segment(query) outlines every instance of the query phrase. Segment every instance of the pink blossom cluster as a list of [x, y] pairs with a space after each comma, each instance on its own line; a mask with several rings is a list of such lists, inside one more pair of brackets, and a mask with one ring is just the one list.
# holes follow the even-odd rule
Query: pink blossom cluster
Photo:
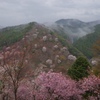
[[81, 96], [80, 94], [83, 92], [81, 90], [77, 88], [77, 86], [76, 82], [68, 77], [67, 78], [63, 75], [60, 73], [49, 72], [47, 73], [43, 72], [45, 73], [43, 73], [40, 75], [38, 77], [35, 82], [36, 82], [37, 87], [38, 85], [38, 89], [37, 93], [39, 94], [38, 98], [41, 94], [41, 100], [46, 100], [48, 99], [53, 100], [57, 99], [58, 100], [70, 100], [72, 98], [78, 100], [82, 97]]
[[61, 73], [50, 72], [46, 73], [44, 72], [42, 73], [35, 79], [33, 83], [32, 84], [30, 80], [30, 84], [27, 85], [23, 84], [19, 87], [18, 92], [18, 97], [19, 99], [17, 100], [83, 100], [83, 95], [86, 94], [87, 91], [91, 92], [91, 90], [93, 94], [92, 95], [88, 95], [88, 99], [86, 100], [99, 100], [100, 98], [100, 78], [99, 78], [95, 76], [89, 76], [88, 78], [84, 78], [84, 79], [77, 82], [71, 79], [67, 76], [66, 76]]
[[20, 100], [33, 100], [33, 96], [32, 98], [33, 94], [32, 92], [33, 92], [32, 84], [27, 80], [26, 81], [22, 81], [22, 82], [19, 86], [17, 94], [17, 99]]
[[92, 100], [92, 98], [96, 98], [94, 100], [99, 100], [97, 98], [99, 98], [100, 100], [100, 78], [97, 77], [93, 75], [91, 76], [87, 77], [89, 78], [83, 78], [85, 79], [80, 81], [80, 86], [84, 93], [87, 93], [93, 96], [90, 96], [91, 99], [89, 100]]
[[[81, 81], [81, 86], [84, 91], [95, 91], [93, 92], [98, 93], [98, 89], [100, 89], [100, 85], [99, 87], [100, 83], [100, 79], [93, 75], [94, 76], [90, 76], [87, 78], [83, 78], [85, 79]], [[98, 84], [99, 84], [99, 85], [98, 86]]]

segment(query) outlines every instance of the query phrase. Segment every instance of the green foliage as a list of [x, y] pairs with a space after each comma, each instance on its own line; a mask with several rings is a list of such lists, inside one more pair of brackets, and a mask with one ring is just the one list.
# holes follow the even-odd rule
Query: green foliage
[[73, 44], [74, 48], [75, 47], [83, 53], [83, 54], [89, 58], [93, 57], [92, 47], [93, 45], [96, 41], [97, 40], [100, 38], [100, 25], [97, 25], [95, 28], [95, 32], [87, 35], [79, 39], [74, 43]]
[[76, 56], [76, 57], [83, 56], [84, 56], [79, 50], [72, 45], [73, 44], [68, 43], [68, 38], [67, 34], [66, 34], [60, 30], [58, 31], [60, 32], [54, 31], [56, 32], [50, 32], [51, 36], [52, 34], [56, 35], [63, 46], [67, 46], [70, 53]]
[[72, 78], [76, 80], [83, 79], [81, 78], [86, 77], [90, 74], [88, 73], [90, 65], [86, 58], [82, 57], [81, 57], [77, 58], [77, 59], [72, 66], [72, 67], [68, 69], [68, 75]]
[[89, 65], [90, 67], [90, 65], [86, 58], [82, 57], [81, 57], [77, 58], [77, 59], [73, 65], [73, 67], [81, 66], [86, 69]]
[[52, 31], [49, 33], [52, 35], [56, 34]]
[[84, 56], [78, 49], [71, 45], [69, 45], [68, 49], [70, 53], [76, 56], [76, 57], [83, 56]]
[[98, 39], [93, 45], [93, 50], [94, 56], [99, 56], [100, 54], [100, 39]]
[[95, 57], [97, 60], [97, 65], [94, 65], [93, 69], [93, 73], [97, 76], [100, 76], [100, 59], [99, 61], [100, 57], [100, 39], [96, 41], [93, 46], [93, 53]]
[[1, 50], [3, 46], [8, 46], [22, 39], [25, 34], [29, 31], [30, 31], [30, 30], [34, 24], [35, 23], [30, 23], [26, 25], [21, 25], [17, 26], [4, 28], [0, 30], [0, 48]]
[[67, 43], [65, 39], [59, 35], [58, 38], [62, 45], [65, 46], [67, 45]]
[[68, 39], [66, 34], [66, 37], [65, 34], [57, 34], [57, 36], [59, 40], [63, 46], [67, 46], [70, 53], [76, 56], [76, 57], [83, 56], [84, 56], [79, 50], [72, 45], [73, 44], [68, 43]]
[[58, 30], [54, 30], [55, 33], [59, 40], [62, 44], [64, 46], [68, 46], [68, 42], [69, 38], [67, 34], [65, 33], [61, 27], [60, 26]]

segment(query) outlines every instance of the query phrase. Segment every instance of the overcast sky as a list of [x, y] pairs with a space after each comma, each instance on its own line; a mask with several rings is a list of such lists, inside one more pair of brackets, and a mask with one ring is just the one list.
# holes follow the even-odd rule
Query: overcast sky
[[42, 23], [47, 22], [51, 22], [55, 21], [59, 19], [66, 19], [70, 18], [79, 19], [83, 21], [89, 21], [96, 20], [100, 20], [100, 0], [0, 0], [0, 26], [7, 26], [20, 24], [27, 23], [33, 21], [39, 22]]

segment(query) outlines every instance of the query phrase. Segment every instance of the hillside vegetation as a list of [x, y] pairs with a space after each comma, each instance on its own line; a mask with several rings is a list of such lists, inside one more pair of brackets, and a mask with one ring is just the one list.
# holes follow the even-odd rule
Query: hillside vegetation
[[99, 40], [100, 38], [100, 25], [96, 25], [98, 26], [95, 26], [95, 32], [87, 35], [83, 37], [78, 39], [77, 41], [73, 43], [74, 48], [75, 47], [79, 50], [86, 56], [89, 58], [93, 57], [93, 52], [92, 48], [93, 44], [97, 41], [95, 40]]
[[59, 29], [63, 31], [69, 38], [72, 43], [78, 39], [79, 38], [86, 35], [86, 34], [91, 33], [94, 31], [94, 26], [93, 26], [91, 22], [91, 24], [86, 22], [81, 21], [76, 19], [62, 19], [60, 20], [59, 20], [55, 22], [57, 26], [55, 27], [54, 28], [58, 31], [60, 32]]
[[82, 56], [84, 56], [84, 54], [77, 49], [77, 48], [73, 46], [70, 40], [68, 35], [62, 30], [61, 29], [59, 26], [59, 30], [57, 30], [53, 29], [54, 32], [51, 32], [56, 35], [63, 46], [67, 46], [68, 48], [68, 50], [69, 52], [77, 57]]
[[35, 23], [33, 23], [35, 22], [24, 25], [15, 26], [11, 27], [7, 27], [0, 30], [0, 48], [1, 50], [3, 46], [8, 46], [22, 39], [23, 36], [29, 31], [30, 31]]
[[[32, 43], [31, 48], [33, 44], [33, 47], [31, 52], [34, 54], [34, 57], [31, 59], [33, 64], [34, 66], [34, 64], [38, 66], [41, 63], [45, 65], [46, 61], [46, 60], [50, 59], [48, 60], [52, 59], [52, 62], [54, 62], [54, 66], [56, 66], [56, 65], [60, 67], [63, 65], [63, 66], [70, 65], [69, 61], [68, 60], [68, 55], [72, 54], [73, 55], [77, 57], [80, 56], [84, 55], [79, 51], [79, 50], [74, 47], [73, 46], [69, 41], [67, 36], [62, 31], [62, 35], [61, 33], [57, 33], [57, 31], [51, 31], [42, 25], [33, 22], [28, 24], [16, 26], [4, 28], [0, 30], [0, 48], [1, 50], [7, 47], [12, 47], [13, 49], [13, 45], [15, 48], [16, 43], [21, 44], [22, 44], [22, 42], [24, 38], [26, 39], [27, 37], [27, 41], [30, 42], [30, 39]], [[42, 48], [46, 49], [46, 54], [45, 56], [42, 50]], [[56, 60], [55, 62], [56, 56], [59, 56], [58, 63]], [[62, 51], [63, 47], [64, 47], [68, 48], [64, 51]], [[56, 42], [55, 38], [59, 39], [57, 41], [59, 42]], [[43, 38], [46, 38], [45, 42], [44, 40], [43, 42]], [[56, 64], [59, 63], [58, 65]], [[40, 55], [42, 56], [39, 56]]]

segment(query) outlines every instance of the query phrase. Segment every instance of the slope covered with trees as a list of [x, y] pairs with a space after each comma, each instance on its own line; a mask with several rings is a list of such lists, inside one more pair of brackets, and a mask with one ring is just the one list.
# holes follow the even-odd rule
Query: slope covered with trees
[[17, 42], [22, 39], [25, 34], [32, 29], [32, 28], [35, 23], [33, 22], [28, 24], [16, 26], [11, 27], [7, 27], [0, 30], [0, 48], [1, 50], [3, 46], [8, 46], [16, 42]]
[[95, 26], [95, 32], [87, 35], [79, 39], [75, 42], [74, 41], [73, 46], [77, 48], [79, 50], [86, 56], [89, 58], [93, 57], [93, 50], [92, 49], [93, 45], [96, 41], [96, 40], [100, 39], [100, 25], [96, 25], [98, 26]]
[[69, 52], [77, 57], [82, 56], [84, 56], [84, 54], [77, 49], [77, 48], [73, 46], [70, 40], [68, 35], [63, 31], [64, 30], [59, 27], [59, 29], [55, 30], [56, 29], [51, 30], [55, 32], [52, 32], [56, 35], [63, 46], [67, 46], [68, 48], [68, 50]]
[[93, 58], [96, 63], [94, 68], [93, 69], [95, 75], [100, 76], [100, 39], [98, 40], [97, 40], [93, 46], [93, 48], [94, 58]]

